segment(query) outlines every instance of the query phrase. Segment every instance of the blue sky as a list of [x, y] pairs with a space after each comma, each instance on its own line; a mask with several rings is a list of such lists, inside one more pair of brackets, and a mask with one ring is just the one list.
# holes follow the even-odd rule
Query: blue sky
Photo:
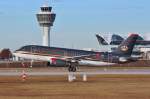
[[[129, 32], [134, 33], [138, 32], [142, 35], [149, 35], [150, 31], [150, 5], [149, 7], [150, 1], [148, 0], [52, 0], [48, 3], [53, 6], [53, 10], [57, 15], [54, 25], [51, 32], [51, 45], [59, 47], [78, 48], [82, 49], [83, 48], [99, 48], [99, 46], [95, 36], [96, 33], [99, 33], [103, 35], [107, 35], [109, 33], [120, 33], [120, 35], [128, 35]], [[32, 44], [36, 44], [41, 45], [42, 43], [42, 35], [38, 24], [35, 15], [40, 10], [39, 7], [43, 5], [46, 0], [1, 0], [0, 3], [0, 48], [9, 48], [14, 50], [24, 45]]]

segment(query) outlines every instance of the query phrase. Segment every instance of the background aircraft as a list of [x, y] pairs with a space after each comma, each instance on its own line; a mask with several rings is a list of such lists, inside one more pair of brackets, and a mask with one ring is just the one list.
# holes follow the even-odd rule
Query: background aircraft
[[[97, 39], [100, 45], [117, 45], [121, 44], [121, 42], [125, 39], [119, 35], [115, 34], [113, 34], [111, 38], [111, 42], [109, 43], [101, 36], [97, 34], [96, 35]], [[144, 38], [140, 36], [139, 36], [137, 40], [135, 45], [138, 45], [142, 46], [149, 45], [150, 47], [150, 41], [146, 40], [144, 40]]]
[[[96, 36], [100, 46], [104, 46], [108, 48], [105, 48], [105, 51], [109, 51], [112, 52], [116, 50], [116, 49], [119, 45], [119, 43], [120, 45], [123, 40], [124, 42], [124, 38], [119, 35], [115, 34], [112, 35], [110, 43], [109, 43], [101, 36], [97, 34], [96, 35]], [[146, 47], [146, 44], [148, 47], [148, 43], [150, 47], [150, 41], [146, 41], [140, 36], [139, 35], [135, 43], [135, 47], [134, 48], [131, 56], [135, 58], [135, 59], [139, 59], [142, 58], [142, 53], [144, 52], [141, 52], [139, 48], [144, 47]], [[107, 45], [103, 43], [104, 42], [108, 43], [107, 44]]]
[[108, 45], [108, 41], [107, 43], [106, 40], [102, 37], [100, 35], [96, 34], [97, 39], [100, 45]]

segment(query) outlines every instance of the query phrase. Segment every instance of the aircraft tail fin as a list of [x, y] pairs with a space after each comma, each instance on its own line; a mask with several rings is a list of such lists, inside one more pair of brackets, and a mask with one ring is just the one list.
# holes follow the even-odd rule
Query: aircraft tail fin
[[96, 35], [97, 39], [100, 45], [108, 45], [108, 44], [105, 40], [104, 38], [97, 34]]
[[110, 44], [113, 45], [117, 45], [121, 44], [121, 42], [125, 39], [120, 36], [121, 35], [114, 34], [113, 33]]
[[116, 54], [117, 53], [120, 55], [131, 56], [134, 46], [138, 38], [138, 34], [131, 34], [128, 38], [121, 43], [116, 50]]

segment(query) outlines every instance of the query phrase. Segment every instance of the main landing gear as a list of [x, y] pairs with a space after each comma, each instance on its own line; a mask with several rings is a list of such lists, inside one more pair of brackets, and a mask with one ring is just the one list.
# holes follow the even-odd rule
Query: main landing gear
[[68, 65], [68, 71], [71, 72], [76, 72], [77, 70], [78, 62], [70, 62], [69, 60]]

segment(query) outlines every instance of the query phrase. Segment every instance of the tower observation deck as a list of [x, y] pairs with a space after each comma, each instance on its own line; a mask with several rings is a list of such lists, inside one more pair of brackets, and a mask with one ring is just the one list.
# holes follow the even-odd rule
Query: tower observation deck
[[45, 5], [43, 6], [42, 6], [40, 11], [37, 15], [36, 13], [37, 21], [38, 21], [40, 26], [42, 29], [43, 35], [42, 33], [43, 37], [43, 46], [50, 46], [50, 30], [53, 25], [53, 24], [55, 20], [56, 14], [55, 14], [51, 12], [52, 9], [53, 8]]

